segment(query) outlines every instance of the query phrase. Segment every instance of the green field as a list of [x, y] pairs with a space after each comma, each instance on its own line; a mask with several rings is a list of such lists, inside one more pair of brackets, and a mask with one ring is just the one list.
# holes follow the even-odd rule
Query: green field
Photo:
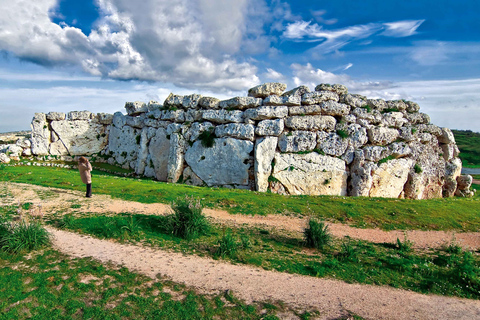
[[480, 168], [480, 133], [473, 132], [469, 130], [465, 131], [457, 130], [451, 130], [454, 134], [457, 145], [461, 152], [459, 156], [461, 159], [464, 167], [473, 168]]

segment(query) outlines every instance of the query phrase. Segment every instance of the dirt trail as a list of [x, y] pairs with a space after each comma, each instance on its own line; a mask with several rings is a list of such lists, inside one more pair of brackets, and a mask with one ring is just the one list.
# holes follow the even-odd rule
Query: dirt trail
[[153, 278], [162, 277], [194, 287], [201, 292], [208, 293], [230, 290], [233, 294], [249, 303], [256, 301], [281, 301], [295, 308], [314, 308], [319, 310], [322, 319], [330, 319], [348, 315], [349, 311], [368, 319], [480, 319], [480, 301], [421, 294], [382, 286], [350, 284], [335, 280], [323, 279], [264, 270], [242, 265], [234, 265], [224, 262], [196, 256], [170, 252], [132, 245], [121, 244], [110, 241], [97, 239], [51, 228], [47, 228], [54, 236], [54, 246], [60, 251], [76, 257], [92, 257], [103, 262], [109, 261]]
[[[164, 215], [172, 212], [170, 206], [158, 203], [149, 204], [113, 199], [107, 195], [95, 195], [90, 199], [85, 198], [83, 193], [76, 191], [44, 187], [26, 184], [8, 183], [2, 183], [0, 189], [4, 188], [10, 196], [2, 199], [3, 203], [21, 203], [30, 202], [34, 204], [31, 210], [32, 214], [51, 214], [57, 212], [64, 214], [74, 211], [80, 213], [120, 213], [124, 212], [153, 215]], [[329, 223], [329, 229], [333, 236], [341, 238], [347, 236], [376, 243], [394, 243], [398, 237], [402, 242], [405, 236], [414, 243], [415, 248], [434, 248], [449, 245], [454, 238], [458, 245], [471, 250], [480, 250], [480, 232], [473, 232], [463, 233], [439, 231], [385, 231], [378, 229], [360, 229], [337, 223]], [[306, 224], [306, 219], [276, 215], [258, 216], [233, 215], [223, 210], [204, 209], [205, 214], [222, 223], [237, 225], [253, 225], [265, 228], [274, 228], [301, 233]], [[77, 209], [74, 205], [81, 206]]]

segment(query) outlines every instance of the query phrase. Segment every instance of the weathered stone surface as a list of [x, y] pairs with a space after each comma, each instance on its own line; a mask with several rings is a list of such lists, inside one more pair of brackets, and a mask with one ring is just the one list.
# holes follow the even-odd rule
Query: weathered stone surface
[[184, 158], [185, 140], [180, 134], [176, 133], [171, 135], [167, 169], [167, 182], [171, 182], [176, 183], [179, 179], [183, 172], [184, 168]]
[[87, 120], [87, 121], [93, 118], [94, 114], [91, 113], [93, 112], [87, 111], [72, 111], [68, 113], [67, 119], [70, 120]]
[[387, 153], [388, 148], [381, 146], [367, 146], [363, 148], [363, 152], [364, 158], [367, 161], [377, 162], [382, 159], [388, 156]]
[[287, 86], [286, 84], [280, 83], [264, 83], [266, 84], [259, 85], [248, 90], [248, 96], [254, 97], [257, 98], [265, 98], [271, 95], [276, 95], [280, 96], [285, 90]]
[[183, 97], [182, 103], [182, 107], [186, 109], [195, 109], [198, 107], [199, 101], [200, 100], [202, 96], [198, 94], [190, 94], [192, 95], [187, 95]]
[[416, 139], [415, 134], [417, 131], [417, 129], [413, 127], [409, 126], [405, 127], [399, 128], [399, 138], [407, 142], [410, 142]]
[[148, 110], [147, 106], [144, 102], [136, 101], [134, 102], [126, 102], [125, 107], [126, 111], [129, 116], [135, 116], [148, 112]]
[[270, 95], [263, 100], [263, 105], [266, 106], [279, 106], [284, 105], [284, 98], [277, 95]]
[[112, 114], [102, 113], [98, 113], [97, 116], [97, 121], [102, 124], [107, 125], [108, 125], [112, 124], [113, 120], [113, 116]]
[[285, 133], [285, 132], [280, 135], [278, 143], [279, 149], [283, 152], [294, 152], [309, 151], [314, 149], [316, 145], [316, 133], [308, 131], [295, 131], [293, 132]]
[[268, 179], [271, 174], [272, 168], [272, 162], [274, 158], [277, 145], [278, 141], [278, 137], [265, 137], [263, 138], [257, 139], [255, 146], [254, 163], [255, 184], [256, 190], [262, 192], [266, 192], [269, 184]]
[[441, 128], [441, 133], [438, 137], [438, 141], [441, 143], [446, 144], [455, 144], [455, 138], [452, 132], [449, 128]]
[[278, 119], [274, 120], [264, 120], [259, 122], [255, 130], [255, 134], [259, 135], [260, 136], [278, 136], [283, 132], [284, 128], [284, 120], [282, 119]]
[[239, 140], [231, 138], [220, 138], [215, 140], [214, 146], [210, 148], [203, 147], [200, 141], [196, 141], [191, 148], [189, 148], [185, 154], [185, 159], [187, 163], [196, 175], [205, 182], [208, 186], [219, 185], [248, 185], [249, 154], [253, 149], [254, 145], [251, 141], [243, 140]]
[[462, 163], [459, 158], [455, 158], [445, 164], [445, 182], [443, 186], [443, 197], [452, 197], [457, 189], [457, 179], [461, 173]]
[[397, 142], [399, 143], [391, 143], [393, 144], [389, 145], [390, 155], [396, 158], [398, 158], [405, 157], [411, 154], [412, 150], [411, 149], [406, 143], [402, 142]]
[[323, 83], [316, 86], [315, 91], [329, 91], [337, 93], [339, 95], [348, 93], [348, 89], [344, 85], [338, 84], [334, 84], [332, 85]]
[[216, 123], [239, 123], [243, 122], [243, 112], [238, 110], [234, 110], [230, 111], [222, 109], [223, 110], [208, 110], [204, 111], [202, 116], [204, 120], [210, 121]]
[[203, 110], [199, 110], [189, 109], [185, 112], [184, 116], [185, 118], [185, 122], [189, 122], [200, 121], [202, 118], [203, 114]]
[[373, 109], [380, 111], [380, 112], [388, 108], [387, 104], [384, 100], [380, 99], [367, 99], [367, 105], [369, 106]]
[[148, 153], [148, 141], [149, 143], [148, 132], [149, 130], [156, 131], [152, 128], [144, 128], [141, 132], [140, 134], [139, 149], [137, 157], [137, 162], [136, 166], [135, 171], [137, 175], [141, 175], [145, 172], [145, 168], [147, 164], [146, 159], [147, 161]]
[[188, 185], [199, 186], [203, 186], [205, 183], [192, 171], [190, 167], [187, 166], [184, 170], [183, 173], [183, 182]]
[[183, 107], [183, 101], [184, 97], [180, 95], [176, 95], [172, 93], [170, 93], [168, 97], [165, 99], [164, 104], [163, 104], [165, 108], [174, 108]]
[[145, 125], [144, 121], [145, 119], [145, 114], [141, 114], [140, 116], [134, 116], [136, 117], [131, 116], [127, 116], [125, 117], [126, 123], [126, 125], [136, 128], [142, 129]]
[[89, 123], [88, 121], [78, 120], [72, 121], [64, 120], [62, 121], [52, 121], [51, 126], [52, 130], [58, 137], [57, 143], [60, 148], [54, 148], [50, 147], [50, 153], [53, 155], [70, 155], [74, 156], [79, 155], [89, 155], [101, 152], [106, 147], [108, 140], [106, 131], [104, 126], [96, 123]]
[[302, 85], [282, 94], [282, 97], [297, 97], [301, 98], [305, 93], [309, 93], [310, 91], [309, 87], [304, 85]]
[[366, 105], [367, 105], [367, 98], [363, 96], [356, 94], [350, 94], [346, 93], [348, 94], [342, 94], [339, 99], [340, 104], [341, 103], [346, 104], [354, 108], [360, 108]]
[[161, 111], [161, 115], [160, 119], [163, 120], [173, 121], [176, 122], [184, 122], [185, 120], [185, 111], [180, 109], [176, 110], [165, 110]]
[[402, 192], [407, 181], [409, 172], [414, 163], [413, 159], [404, 159], [402, 158], [388, 161], [379, 165], [377, 169], [372, 172], [372, 185], [369, 196], [375, 197], [398, 198]]
[[303, 115], [301, 116], [308, 115], [318, 115], [322, 114], [322, 107], [319, 105], [305, 105], [303, 106], [295, 106], [288, 108], [289, 114], [290, 116], [299, 115]]
[[440, 146], [442, 149], [442, 154], [443, 158], [447, 161], [449, 161], [455, 157], [457, 157], [459, 153], [459, 150], [456, 144], [441, 144]]
[[120, 113], [115, 113], [113, 122], [117, 125], [110, 127], [110, 130], [108, 142], [108, 153], [112, 155], [108, 162], [111, 164], [116, 164], [116, 163], [130, 167], [129, 163], [135, 161], [137, 157], [137, 151], [139, 144], [136, 140], [140, 141], [140, 130], [125, 125], [121, 126], [116, 126], [122, 122], [122, 117], [125, 122], [124, 116]]
[[331, 131], [335, 129], [336, 121], [334, 117], [330, 116], [325, 116], [316, 115], [312, 116], [295, 116], [289, 117], [285, 119], [285, 126], [294, 130], [313, 130], [317, 131], [318, 130]]
[[353, 162], [351, 166], [350, 182], [349, 187], [349, 195], [354, 196], [362, 196], [366, 197], [370, 195], [370, 191], [373, 182], [372, 173], [378, 168], [376, 163], [370, 161], [366, 161], [362, 150], [356, 150]]
[[326, 101], [321, 103], [322, 113], [322, 114], [326, 115], [337, 116], [343, 116], [349, 114], [350, 110], [350, 106], [330, 100]]
[[289, 194], [327, 195], [346, 195], [347, 189], [347, 176], [345, 163], [343, 160], [327, 156], [320, 155], [314, 152], [306, 154], [287, 154], [275, 153], [275, 165], [273, 175], [285, 188]]
[[260, 98], [248, 97], [235, 97], [230, 99], [221, 101], [219, 103], [219, 107], [223, 109], [238, 109], [243, 110], [249, 108], [254, 108], [259, 106], [262, 105], [262, 99]]
[[473, 182], [473, 177], [470, 175], [461, 175], [456, 178], [457, 182], [457, 190], [463, 190], [461, 191], [468, 190], [469, 190]]
[[0, 163], [4, 163], [6, 164], [10, 163], [11, 160], [10, 159], [5, 153], [0, 153]]
[[432, 124], [421, 124], [417, 126], [418, 131], [422, 133], [429, 133], [437, 137], [441, 137], [443, 133], [442, 128]]
[[305, 105], [319, 104], [325, 101], [329, 100], [338, 101], [340, 97], [336, 93], [328, 91], [316, 91], [314, 92], [306, 93], [302, 95], [302, 104]]
[[393, 142], [399, 137], [399, 133], [397, 129], [388, 128], [382, 127], [373, 127], [367, 130], [367, 132], [370, 143], [374, 144], [375, 145], [387, 145]]
[[167, 137], [167, 131], [163, 128], [159, 128], [151, 139], [148, 147], [149, 155], [149, 159], [147, 159], [147, 167], [153, 168], [154, 175], [157, 180], [167, 182], [167, 172], [168, 160], [170, 148], [170, 141]]
[[386, 101], [387, 105], [387, 108], [393, 111], [398, 111], [402, 112], [406, 110], [408, 106], [403, 100], [393, 100], [389, 101]]
[[349, 144], [348, 139], [342, 138], [335, 133], [327, 133], [320, 130], [317, 134], [317, 144], [316, 148], [322, 150], [325, 154], [334, 156], [338, 157], [344, 154]]
[[366, 144], [368, 141], [367, 129], [357, 124], [349, 124], [344, 126], [343, 130], [347, 133], [350, 144], [352, 146], [355, 148], [359, 148]]
[[261, 120], [279, 118], [283, 118], [287, 116], [288, 114], [288, 107], [284, 106], [261, 106], [261, 107], [249, 109], [244, 112], [244, 118], [246, 118], [254, 120]]
[[19, 139], [16, 141], [16, 145], [17, 145], [24, 149], [26, 148], [30, 148], [31, 146], [31, 141], [28, 139]]
[[7, 149], [7, 154], [11, 157], [17, 157], [21, 156], [23, 152], [23, 148], [17, 145], [9, 145], [9, 147]]
[[405, 113], [405, 118], [412, 124], [427, 124], [430, 122], [430, 118], [427, 114], [421, 113], [407, 113], [406, 115]]
[[52, 121], [56, 121], [65, 120], [66, 118], [65, 113], [61, 112], [50, 112], [46, 115], [46, 119]]
[[289, 96], [282, 96], [282, 105], [289, 106], [300, 106], [301, 104], [301, 96], [298, 96], [293, 95]]
[[407, 108], [406, 111], [410, 113], [414, 113], [419, 111], [420, 109], [419, 105], [417, 103], [409, 101], [407, 101], [406, 104], [407, 104]]
[[196, 141], [200, 134], [206, 130], [213, 130], [214, 128], [213, 124], [209, 122], [201, 122], [203, 123], [198, 122], [194, 122], [191, 127], [187, 131], [184, 136], [187, 140], [192, 141]]
[[232, 123], [224, 125], [220, 125], [215, 128], [215, 135], [220, 138], [225, 137], [229, 137], [248, 140], [253, 141], [254, 137], [255, 129], [253, 125], [249, 124], [243, 124]]
[[399, 112], [389, 112], [391, 113], [386, 113], [383, 115], [382, 124], [386, 127], [392, 127], [399, 128], [408, 123], [408, 120], [403, 117], [403, 113]]
[[154, 100], [150, 100], [147, 105], [148, 112], [150, 112], [161, 109], [164, 106], [159, 102]]
[[216, 98], [212, 97], [201, 97], [198, 102], [198, 106], [204, 109], [218, 109], [220, 100]]

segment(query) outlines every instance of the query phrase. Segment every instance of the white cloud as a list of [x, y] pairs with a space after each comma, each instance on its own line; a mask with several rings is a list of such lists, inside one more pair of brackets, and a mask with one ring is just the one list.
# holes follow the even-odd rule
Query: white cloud
[[[124, 80], [137, 79], [141, 80], [170, 82], [193, 88], [211, 85], [215, 88], [221, 88], [224, 81], [223, 90], [237, 90], [247, 88], [258, 83], [255, 66], [240, 59], [242, 50], [264, 52], [268, 50], [271, 40], [263, 32], [262, 11], [269, 10], [264, 1], [239, 0], [235, 1], [211, 0], [184, 0], [168, 1], [146, 0], [139, 2], [128, 0], [97, 0], [100, 12], [100, 18], [89, 35], [83, 34], [81, 30], [64, 24], [58, 25], [51, 21], [51, 17], [56, 15], [58, 0], [18, 0], [2, 8], [3, 12], [0, 16], [0, 50], [11, 52], [22, 59], [49, 66], [54, 66], [59, 64], [79, 66], [92, 75]], [[252, 6], [256, 8], [255, 12], [249, 11]]]
[[312, 88], [321, 83], [326, 83], [335, 84], [333, 83], [345, 84], [351, 81], [350, 77], [346, 75], [337, 75], [333, 73], [314, 68], [310, 63], [303, 65], [294, 63], [291, 66], [293, 77], [293, 82], [295, 86], [306, 85]]
[[279, 81], [284, 81], [285, 77], [282, 73], [278, 72], [275, 70], [271, 68], [267, 68], [267, 72], [263, 74], [263, 77], [270, 80]]
[[415, 34], [418, 27], [426, 20], [404, 20], [406, 21], [401, 21], [389, 23], [384, 23], [386, 29], [381, 35], [392, 37], [405, 37], [410, 36]]

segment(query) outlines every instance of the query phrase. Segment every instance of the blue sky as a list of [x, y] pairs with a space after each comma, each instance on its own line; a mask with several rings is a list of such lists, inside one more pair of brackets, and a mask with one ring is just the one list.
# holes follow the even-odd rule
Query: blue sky
[[355, 1], [207, 0], [144, 0], [140, 2], [128, 0], [0, 0], [3, 12], [0, 19], [0, 132], [27, 129], [35, 112], [86, 110], [101, 112], [123, 111], [125, 101], [163, 101], [170, 92], [181, 94], [199, 93], [224, 98], [246, 94], [248, 88], [264, 82], [278, 81], [286, 83], [289, 89], [304, 83], [312, 88], [321, 82], [345, 84], [351, 92], [360, 93], [372, 98], [413, 100], [419, 103], [422, 111], [428, 113], [436, 125], [480, 131], [480, 0]]

